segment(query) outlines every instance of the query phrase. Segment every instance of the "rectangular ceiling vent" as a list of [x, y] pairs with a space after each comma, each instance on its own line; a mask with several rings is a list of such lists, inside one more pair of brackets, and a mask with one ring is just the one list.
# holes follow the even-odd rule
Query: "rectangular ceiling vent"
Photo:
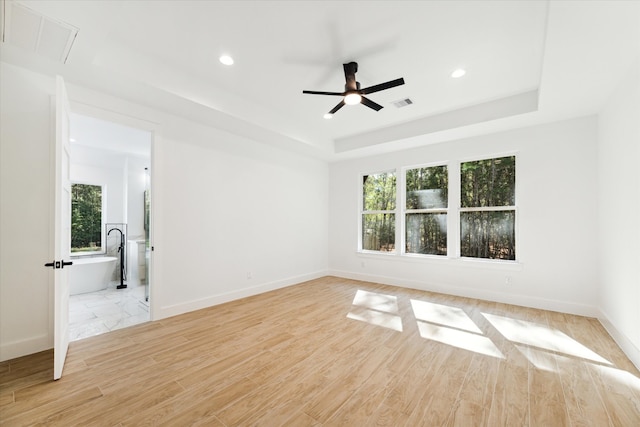
[[43, 15], [18, 3], [3, 1], [2, 6], [3, 12], [2, 41], [15, 46], [38, 54], [58, 62], [66, 63], [72, 46], [78, 33], [78, 29], [68, 24], [54, 20]]
[[400, 108], [413, 104], [412, 100], [408, 98], [407, 98], [396, 101], [392, 102], [392, 103], [395, 107]]

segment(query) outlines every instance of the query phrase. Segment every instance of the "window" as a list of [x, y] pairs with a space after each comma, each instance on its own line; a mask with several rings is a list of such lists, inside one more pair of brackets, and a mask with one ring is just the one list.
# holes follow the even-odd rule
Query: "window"
[[406, 170], [405, 181], [406, 192], [405, 207], [405, 252], [418, 254], [447, 255], [447, 219], [448, 197], [448, 173], [447, 166], [435, 166], [410, 169]]
[[103, 225], [103, 187], [99, 185], [77, 184], [72, 184], [71, 189], [72, 194], [71, 207], [71, 252], [76, 254], [80, 252], [103, 252], [103, 237], [102, 233]]
[[367, 250], [385, 252], [395, 251], [395, 242], [396, 176], [395, 172], [384, 172], [376, 174], [364, 175], [362, 183], [362, 192], [363, 196], [361, 217], [362, 225], [361, 246], [362, 250]]
[[461, 207], [460, 212], [460, 254], [464, 257], [495, 259], [515, 260], [515, 217], [516, 213], [515, 202], [515, 156], [498, 158], [461, 163], [460, 174], [461, 181], [460, 190]]

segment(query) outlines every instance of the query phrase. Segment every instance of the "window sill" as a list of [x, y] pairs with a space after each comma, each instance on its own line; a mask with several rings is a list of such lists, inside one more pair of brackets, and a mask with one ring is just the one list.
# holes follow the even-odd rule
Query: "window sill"
[[357, 256], [362, 258], [392, 260], [395, 262], [403, 262], [442, 265], [453, 267], [475, 268], [484, 269], [493, 269], [507, 271], [521, 271], [525, 265], [520, 261], [484, 259], [478, 259], [463, 257], [453, 257], [433, 255], [405, 254], [401, 254], [394, 252], [357, 251]]
[[72, 259], [77, 258], [95, 257], [99, 256], [106, 255], [106, 252], [102, 251], [97, 251], [93, 252], [72, 252], [70, 256]]

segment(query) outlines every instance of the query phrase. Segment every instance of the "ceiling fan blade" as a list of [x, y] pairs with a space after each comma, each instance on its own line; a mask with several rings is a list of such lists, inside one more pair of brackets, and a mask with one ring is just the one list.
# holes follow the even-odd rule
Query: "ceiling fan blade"
[[362, 104], [376, 111], [378, 111], [384, 107], [380, 105], [363, 96], [362, 95], [361, 102]]
[[345, 77], [345, 91], [354, 91], [358, 89], [358, 85], [356, 81], [355, 74], [358, 68], [358, 64], [355, 62], [351, 62], [347, 64], [343, 64], [343, 66]]
[[344, 96], [345, 94], [343, 91], [342, 93], [336, 92], [331, 92], [317, 91], [313, 91], [303, 90], [303, 94], [308, 94], [325, 95]]
[[345, 105], [345, 103], [343, 99], [342, 101], [333, 108], [328, 114], [334, 114], [336, 112]]
[[360, 91], [361, 94], [369, 94], [383, 90], [402, 85], [405, 83], [403, 77], [398, 79], [379, 84], [362, 89]]

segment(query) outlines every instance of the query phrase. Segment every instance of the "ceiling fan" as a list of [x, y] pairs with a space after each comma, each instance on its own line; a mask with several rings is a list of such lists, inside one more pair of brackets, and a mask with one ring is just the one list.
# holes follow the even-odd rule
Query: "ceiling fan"
[[329, 95], [334, 96], [342, 96], [343, 98], [326, 116], [330, 117], [346, 104], [353, 105], [360, 103], [376, 111], [378, 111], [384, 107], [372, 101], [364, 96], [372, 93], [402, 85], [405, 83], [403, 78], [397, 79], [362, 89], [360, 87], [360, 83], [356, 81], [355, 74], [358, 70], [358, 65], [355, 61], [343, 65], [346, 83], [344, 92], [335, 92], [313, 91], [304, 90], [303, 94]]

